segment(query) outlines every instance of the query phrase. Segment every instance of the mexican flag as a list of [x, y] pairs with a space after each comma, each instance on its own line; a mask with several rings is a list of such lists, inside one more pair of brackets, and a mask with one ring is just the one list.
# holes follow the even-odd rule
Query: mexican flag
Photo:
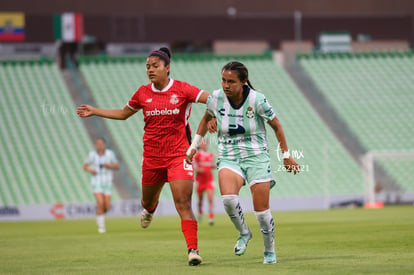
[[80, 41], [83, 37], [84, 33], [83, 14], [77, 13], [62, 13], [64, 14], [54, 15], [54, 35], [55, 39], [59, 39], [65, 42], [76, 42]]

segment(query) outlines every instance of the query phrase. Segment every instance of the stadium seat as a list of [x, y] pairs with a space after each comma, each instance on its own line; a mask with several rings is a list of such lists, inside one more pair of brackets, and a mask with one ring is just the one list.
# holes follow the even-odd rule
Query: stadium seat
[[[93, 145], [82, 122], [75, 113], [76, 107], [72, 99], [56, 64], [48, 60], [34, 60], [32, 61], [20, 61], [10, 62], [4, 61], [0, 63], [0, 90], [5, 91], [0, 94], [1, 140], [2, 153], [0, 157], [2, 190], [0, 194], [0, 205], [25, 205], [49, 203], [65, 203], [94, 201], [90, 184], [89, 176], [82, 170], [82, 165], [89, 151], [93, 149]], [[119, 200], [119, 196], [115, 190], [114, 200]]]
[[[414, 146], [413, 130], [414, 113], [412, 109], [414, 105], [414, 95], [412, 89], [414, 85], [414, 59], [411, 53], [354, 54], [342, 55], [342, 58], [334, 58], [326, 55], [324, 59], [309, 57], [299, 60], [303, 68], [314, 81], [326, 98], [358, 138], [367, 151], [397, 151], [412, 150]], [[380, 163], [387, 172], [403, 190], [414, 191], [414, 179], [412, 173], [407, 173], [414, 164], [414, 161], [380, 161]]]

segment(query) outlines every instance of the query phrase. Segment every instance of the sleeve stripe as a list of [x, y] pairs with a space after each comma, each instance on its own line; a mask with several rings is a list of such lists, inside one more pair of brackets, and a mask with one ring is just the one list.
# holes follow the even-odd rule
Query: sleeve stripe
[[201, 96], [201, 94], [205, 91], [201, 90], [200, 91], [197, 96], [195, 100], [195, 103], [198, 103], [198, 101]]
[[135, 111], [139, 111], [141, 109], [136, 109], [129, 105], [129, 103], [127, 103], [127, 105], [131, 110]]

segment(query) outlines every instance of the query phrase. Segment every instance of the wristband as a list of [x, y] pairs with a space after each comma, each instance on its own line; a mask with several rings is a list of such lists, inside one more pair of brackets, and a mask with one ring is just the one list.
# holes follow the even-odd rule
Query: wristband
[[282, 156], [284, 160], [285, 159], [289, 159], [290, 157], [290, 155], [289, 151], [285, 151], [287, 152], [284, 152]]
[[196, 134], [191, 144], [186, 153], [186, 155], [190, 156], [191, 154], [192, 149], [197, 150], [197, 148], [201, 142], [203, 138], [203, 136]]

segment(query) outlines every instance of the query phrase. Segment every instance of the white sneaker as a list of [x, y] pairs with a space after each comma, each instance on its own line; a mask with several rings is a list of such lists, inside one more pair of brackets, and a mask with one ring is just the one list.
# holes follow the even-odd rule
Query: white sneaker
[[142, 213], [141, 211], [141, 217], [140, 221], [142, 229], [143, 228], [147, 228], [150, 224], [151, 223], [153, 214], [148, 212], [146, 209], [143, 209]]
[[191, 266], [195, 266], [199, 265], [202, 261], [202, 259], [197, 250], [195, 249], [190, 249], [188, 253], [188, 264]]
[[102, 234], [106, 232], [106, 229], [104, 228], [98, 228], [98, 233]]

